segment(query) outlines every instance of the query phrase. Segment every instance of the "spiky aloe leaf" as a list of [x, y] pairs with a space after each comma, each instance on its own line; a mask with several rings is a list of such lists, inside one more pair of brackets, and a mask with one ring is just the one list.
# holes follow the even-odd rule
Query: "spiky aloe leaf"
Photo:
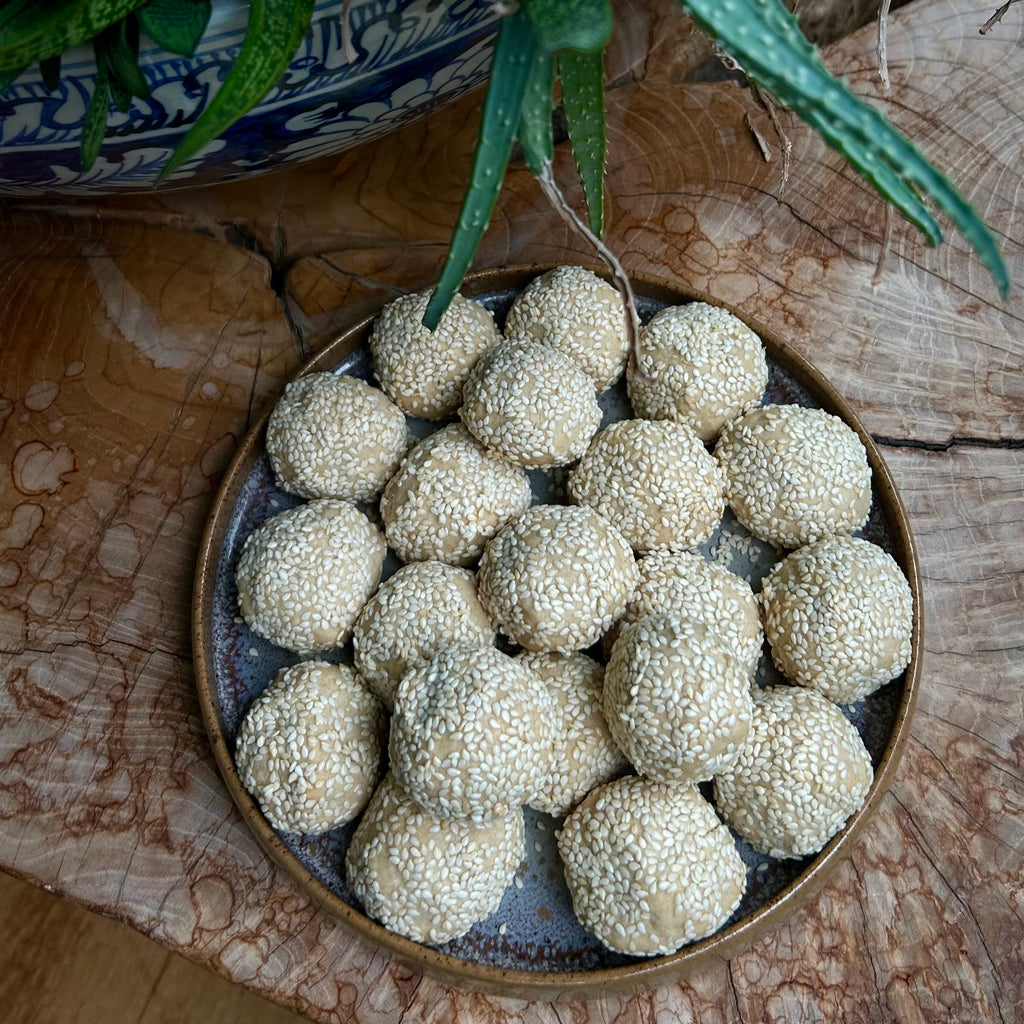
[[439, 281], [428, 303], [422, 323], [429, 329], [434, 330], [461, 284], [492, 214], [500, 189], [520, 120], [525, 93], [538, 49], [532, 27], [523, 9], [519, 9], [502, 20], [495, 48], [469, 184], [463, 202], [458, 222]]
[[98, 72], [96, 85], [84, 118], [80, 142], [80, 160], [84, 172], [90, 170], [98, 157], [105, 132], [109, 101], [109, 85], [106, 71], [101, 67]]
[[186, 56], [192, 56], [207, 25], [211, 14], [211, 0], [148, 0], [139, 10], [138, 15], [142, 28], [155, 42], [168, 51]]
[[582, 183], [591, 231], [598, 237], [603, 236], [604, 220], [604, 175], [606, 147], [605, 117], [603, 79], [603, 53], [599, 51], [587, 53], [568, 50], [558, 54], [558, 65], [562, 91], [562, 104], [566, 119], [572, 150]]
[[221, 87], [202, 114], [179, 144], [158, 177], [158, 181], [163, 181], [180, 165], [190, 159], [255, 106], [277, 82], [285, 71], [310, 23], [315, 0], [251, 0], [248, 26], [241, 50], [235, 63]]
[[554, 71], [554, 59], [550, 54], [538, 50], [529, 75], [520, 118], [518, 137], [523, 149], [526, 165], [533, 175], [539, 174], [544, 164], [553, 158], [553, 131], [552, 126]]
[[97, 64], [106, 77], [110, 90], [110, 95], [119, 111], [127, 111], [133, 97], [145, 98], [149, 93], [149, 86], [138, 64], [139, 42], [138, 24], [134, 16], [130, 15], [119, 23], [109, 27], [98, 34], [93, 43]]
[[61, 67], [61, 56], [57, 55], [40, 61], [40, 71], [43, 82], [48, 91], [53, 92], [59, 87]]
[[613, 20], [610, 0], [520, 0], [533, 26], [537, 43], [547, 54], [566, 49], [585, 51], [601, 50], [607, 43], [612, 30]]
[[836, 149], [892, 204], [936, 242], [941, 240], [941, 231], [916, 194], [916, 189], [942, 210], [978, 252], [1004, 297], [1009, 291], [1009, 279], [993, 235], [949, 180], [938, 170], [876, 110], [865, 103], [827, 71], [797, 25], [795, 17], [777, 0], [678, 0], [698, 25], [739, 61], [746, 74], [819, 131], [831, 146]]
[[115, 23], [140, 6], [144, 0], [54, 0], [30, 4], [20, 4], [0, 26], [0, 74], [29, 65], [64, 52], [68, 48], [91, 39], [103, 29]]

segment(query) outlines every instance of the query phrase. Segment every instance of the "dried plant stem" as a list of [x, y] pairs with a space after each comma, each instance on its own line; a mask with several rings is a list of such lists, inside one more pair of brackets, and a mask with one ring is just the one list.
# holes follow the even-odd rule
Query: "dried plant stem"
[[891, 0], [882, 0], [878, 15], [876, 45], [876, 51], [879, 75], [885, 94], [890, 94], [891, 84], [888, 68], [887, 53], [887, 35], [888, 17], [891, 5]]
[[594, 233], [568, 202], [555, 180], [551, 161], [545, 161], [541, 167], [540, 173], [536, 176], [542, 191], [554, 208], [573, 231], [588, 241], [598, 254], [608, 269], [612, 284], [620, 294], [626, 311], [626, 328], [634, 367], [638, 365], [640, 325], [631, 284], [617, 257]]
[[778, 194], [780, 198], [789, 181], [791, 165], [792, 143], [778, 116], [778, 106], [773, 97], [759, 86], [752, 84], [755, 95], [764, 108], [781, 147], [782, 153], [782, 169]]
[[771, 150], [766, 140], [754, 124], [751, 113], [748, 109], [744, 114], [744, 119], [749, 131], [751, 132], [760, 149], [765, 162], [771, 162], [772, 158]]
[[1006, 0], [1006, 2], [983, 24], [979, 30], [979, 34], [987, 34], [996, 24], [1000, 22], [1013, 3], [1017, 2], [1017, 0]]

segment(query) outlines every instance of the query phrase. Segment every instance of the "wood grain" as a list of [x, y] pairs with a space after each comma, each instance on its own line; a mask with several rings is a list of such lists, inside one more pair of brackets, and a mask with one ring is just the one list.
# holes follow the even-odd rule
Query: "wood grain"
[[[348, 1021], [977, 1020], [1022, 1020], [1024, 712], [1022, 708], [1024, 464], [1024, 184], [1021, 20], [1007, 17], [997, 33], [977, 35], [988, 6], [920, 0], [893, 15], [888, 42], [893, 96], [882, 97], [873, 65], [874, 32], [861, 30], [825, 55], [943, 165], [998, 233], [1016, 290], [1005, 303], [959, 236], [933, 251], [898, 223], [880, 285], [870, 284], [883, 228], [881, 206], [828, 149], [789, 117], [793, 172], [782, 189], [780, 159], [766, 162], [746, 123], [750, 94], [734, 85], [685, 82], [660, 7], [646, 9], [635, 45], [617, 50], [624, 73], [610, 87], [609, 240], [629, 269], [675, 279], [737, 305], [784, 336], [828, 375], [884, 449], [911, 517], [925, 580], [925, 681], [902, 767], [865, 836], [815, 899], [743, 954], [651, 992], [586, 1002], [531, 1003], [450, 989], [371, 949], [304, 901], [263, 855], [231, 806], [208, 751], [194, 695], [188, 635], [191, 580], [198, 540], [217, 481], [247, 425], [312, 350], [393, 295], [433, 281], [457, 213], [479, 112], [473, 96], [374, 144], [327, 161], [222, 188], [88, 204], [25, 204], [0, 208], [0, 789], [0, 867], [129, 923], [168, 947], [315, 1019]], [[592, 259], [546, 206], [528, 173], [514, 166], [476, 264]], [[558, 147], [558, 176], [571, 181], [565, 145]]]

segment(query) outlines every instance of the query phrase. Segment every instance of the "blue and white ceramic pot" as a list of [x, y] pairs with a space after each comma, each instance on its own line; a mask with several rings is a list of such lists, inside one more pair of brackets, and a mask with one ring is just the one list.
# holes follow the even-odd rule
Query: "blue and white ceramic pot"
[[[164, 187], [177, 188], [236, 179], [285, 165], [338, 152], [383, 135], [485, 82], [499, 15], [489, 0], [348, 0], [318, 0], [311, 28], [282, 80], [249, 114], [174, 174]], [[106, 135], [98, 159], [88, 172], [82, 171], [79, 155], [81, 125], [96, 83], [96, 68], [89, 45], [64, 54], [60, 86], [50, 93], [36, 68], [25, 71], [0, 98], [0, 195], [99, 194], [151, 190], [162, 165], [219, 88], [236, 59], [244, 36], [249, 7], [239, 0], [214, 0], [212, 19], [193, 58], [171, 55], [143, 36], [139, 62], [151, 89], [147, 100], [135, 99], [126, 114], [110, 110]], [[351, 47], [346, 55], [343, 30], [346, 5]]]

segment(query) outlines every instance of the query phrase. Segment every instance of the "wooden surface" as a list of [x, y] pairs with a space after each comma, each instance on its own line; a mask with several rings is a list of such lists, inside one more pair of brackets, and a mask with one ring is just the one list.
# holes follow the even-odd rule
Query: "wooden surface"
[[307, 1020], [151, 941], [128, 926], [87, 911], [74, 902], [0, 873], [0, 1013], [4, 1021], [20, 1024], [182, 1024], [191, 1020], [208, 1024], [304, 1024]]
[[[616, 48], [617, 84], [610, 90], [609, 241], [629, 269], [674, 279], [733, 303], [785, 336], [832, 380], [883, 448], [911, 517], [924, 577], [926, 657], [912, 736], [893, 785], [863, 837], [817, 898], [744, 953], [649, 993], [564, 1004], [529, 1003], [448, 989], [371, 949], [304, 901], [250, 838], [216, 773], [197, 712], [189, 640], [190, 588], [198, 541], [219, 475], [251, 420], [312, 351], [391, 296], [434, 280], [457, 212], [479, 111], [474, 97], [342, 158], [223, 188], [120, 201], [0, 206], [0, 867], [126, 922], [170, 948], [313, 1018], [328, 1020], [476, 1020], [1011, 1021], [1022, 1020], [1022, 759], [1022, 580], [1024, 576], [1024, 184], [1024, 30], [1019, 6], [987, 37], [977, 34], [989, 3], [918, 0], [893, 15], [888, 36], [893, 96], [882, 97], [874, 69], [874, 30], [861, 30], [825, 54], [945, 168], [998, 233], [1015, 289], [1005, 302], [959, 236], [931, 251], [898, 222], [880, 285], [870, 283], [883, 229], [882, 204], [809, 132], [783, 114], [793, 149], [791, 175], [780, 195], [781, 160], [765, 163], [744, 116], [772, 137], [746, 92], [731, 84], [685, 85], [676, 60], [679, 26], [658, 3], [644, 9], [641, 28]], [[476, 265], [591, 258], [563, 229], [524, 169], [513, 168]], [[559, 174], [569, 181], [565, 146], [559, 147]]]

